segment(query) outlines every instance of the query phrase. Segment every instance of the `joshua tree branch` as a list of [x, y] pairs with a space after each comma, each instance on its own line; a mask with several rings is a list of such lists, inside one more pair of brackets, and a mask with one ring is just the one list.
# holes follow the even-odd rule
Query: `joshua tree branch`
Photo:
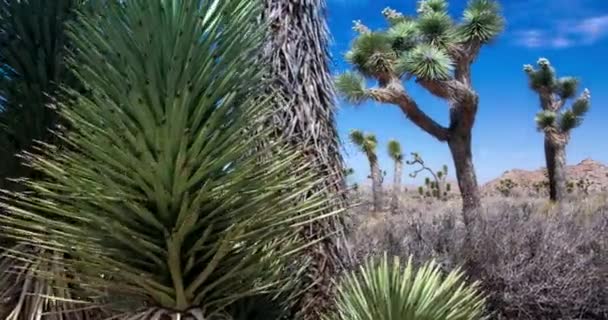
[[419, 108], [416, 102], [408, 95], [399, 79], [395, 78], [391, 81], [388, 81], [383, 83], [382, 87], [370, 89], [368, 91], [369, 96], [376, 101], [384, 103], [389, 103], [397, 105], [414, 124], [440, 141], [447, 141], [449, 137], [449, 130], [438, 123]]

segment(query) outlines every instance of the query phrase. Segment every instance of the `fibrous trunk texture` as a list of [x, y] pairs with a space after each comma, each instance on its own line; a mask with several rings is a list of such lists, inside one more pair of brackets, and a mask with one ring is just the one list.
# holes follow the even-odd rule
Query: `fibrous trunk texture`
[[477, 181], [472, 157], [471, 144], [471, 133], [470, 129], [460, 133], [451, 135], [448, 142], [455, 166], [458, 183], [463, 203], [463, 219], [466, 226], [470, 224], [475, 217], [479, 208], [481, 208], [481, 199]]
[[391, 211], [396, 214], [399, 208], [399, 198], [401, 191], [401, 187], [402, 165], [403, 165], [402, 161], [395, 161], [395, 166], [393, 182], [393, 193], [391, 203]]
[[372, 154], [373, 155], [368, 155], [369, 160], [370, 164], [370, 168], [372, 184], [373, 204], [373, 212], [378, 212], [382, 210], [382, 175], [378, 160], [376, 156]]
[[566, 184], [566, 178], [565, 165], [566, 159], [565, 144], [560, 142], [548, 135], [545, 136], [545, 151], [546, 163], [549, 181], [549, 192], [551, 201], [559, 202], [563, 201], [567, 191]]
[[[328, 33], [325, 17], [326, 4], [324, 0], [264, 0], [265, 8], [265, 18], [269, 24], [269, 33], [264, 53], [265, 63], [269, 64], [276, 89], [281, 93], [284, 100], [278, 100], [274, 124], [281, 135], [287, 138], [308, 156], [326, 179], [319, 185], [319, 189], [327, 190], [333, 196], [337, 195], [334, 209], [338, 210], [345, 207], [345, 193], [346, 187], [343, 172], [344, 166], [340, 151], [340, 143], [335, 122], [335, 111], [333, 82], [329, 68]], [[304, 236], [310, 240], [324, 239], [308, 249], [307, 255], [312, 258], [312, 266], [308, 271], [305, 286], [309, 288], [299, 302], [297, 308], [300, 317], [304, 319], [319, 319], [331, 302], [333, 284], [332, 279], [341, 269], [343, 263], [340, 252], [343, 247], [342, 229], [344, 224], [339, 216], [330, 223], [314, 223]], [[326, 238], [330, 234], [337, 234], [332, 238]]]

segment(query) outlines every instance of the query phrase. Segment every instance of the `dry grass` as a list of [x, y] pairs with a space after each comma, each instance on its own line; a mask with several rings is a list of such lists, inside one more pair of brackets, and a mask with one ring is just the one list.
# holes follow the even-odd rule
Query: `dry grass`
[[489, 198], [484, 200], [484, 214], [470, 229], [471, 241], [465, 244], [465, 229], [460, 221], [459, 202], [455, 201], [428, 203], [409, 197], [403, 199], [401, 212], [395, 215], [388, 213], [369, 215], [365, 203], [366, 195], [358, 197], [364, 201], [363, 205], [353, 208], [349, 217], [349, 230], [348, 235], [355, 266], [366, 256], [374, 256], [386, 251], [390, 254], [405, 257], [412, 255], [418, 263], [431, 259], [438, 261], [446, 271], [462, 266], [472, 279], [481, 280], [488, 295], [494, 319], [608, 319], [608, 199], [606, 195], [569, 202], [560, 210], [542, 199], [526, 198]]

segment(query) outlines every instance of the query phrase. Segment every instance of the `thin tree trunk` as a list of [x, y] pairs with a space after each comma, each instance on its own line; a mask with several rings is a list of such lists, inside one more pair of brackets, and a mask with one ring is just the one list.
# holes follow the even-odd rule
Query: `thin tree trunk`
[[381, 172], [378, 161], [377, 157], [375, 155], [371, 155], [367, 157], [369, 157], [371, 177], [372, 183], [373, 205], [373, 212], [377, 212], [381, 211], [382, 207], [382, 181]]
[[566, 162], [565, 144], [553, 141], [550, 136], [545, 136], [545, 153], [549, 182], [549, 193], [551, 201], [560, 202], [564, 200], [566, 193], [566, 183], [565, 160]]
[[471, 146], [471, 131], [451, 135], [448, 142], [452, 155], [456, 171], [456, 174], [463, 203], [463, 219], [466, 226], [470, 224], [481, 207], [481, 199], [477, 181], [472, 157]]
[[399, 208], [399, 198], [401, 191], [401, 187], [402, 165], [403, 165], [402, 161], [395, 161], [394, 173], [393, 186], [393, 192], [391, 204], [391, 211], [396, 214]]

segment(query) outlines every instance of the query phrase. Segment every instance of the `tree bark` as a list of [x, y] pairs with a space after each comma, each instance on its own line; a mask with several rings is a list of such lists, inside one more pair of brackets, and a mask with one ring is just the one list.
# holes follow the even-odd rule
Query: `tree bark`
[[377, 157], [374, 155], [369, 155], [370, 168], [372, 183], [373, 205], [373, 212], [377, 212], [381, 211], [382, 207], [382, 187], [381, 172]]
[[402, 165], [403, 165], [402, 161], [395, 161], [394, 173], [393, 186], [393, 190], [391, 205], [391, 210], [394, 214], [398, 212], [399, 206], [399, 197], [401, 193], [401, 187]]
[[565, 160], [566, 162], [565, 144], [558, 141], [554, 141], [549, 135], [545, 135], [545, 155], [549, 181], [549, 190], [550, 200], [558, 203], [564, 200], [566, 193], [566, 183]]
[[470, 129], [460, 133], [451, 135], [448, 142], [455, 166], [458, 183], [463, 203], [463, 219], [466, 226], [470, 224], [481, 207], [481, 199], [477, 181], [472, 157], [471, 144], [471, 131]]

